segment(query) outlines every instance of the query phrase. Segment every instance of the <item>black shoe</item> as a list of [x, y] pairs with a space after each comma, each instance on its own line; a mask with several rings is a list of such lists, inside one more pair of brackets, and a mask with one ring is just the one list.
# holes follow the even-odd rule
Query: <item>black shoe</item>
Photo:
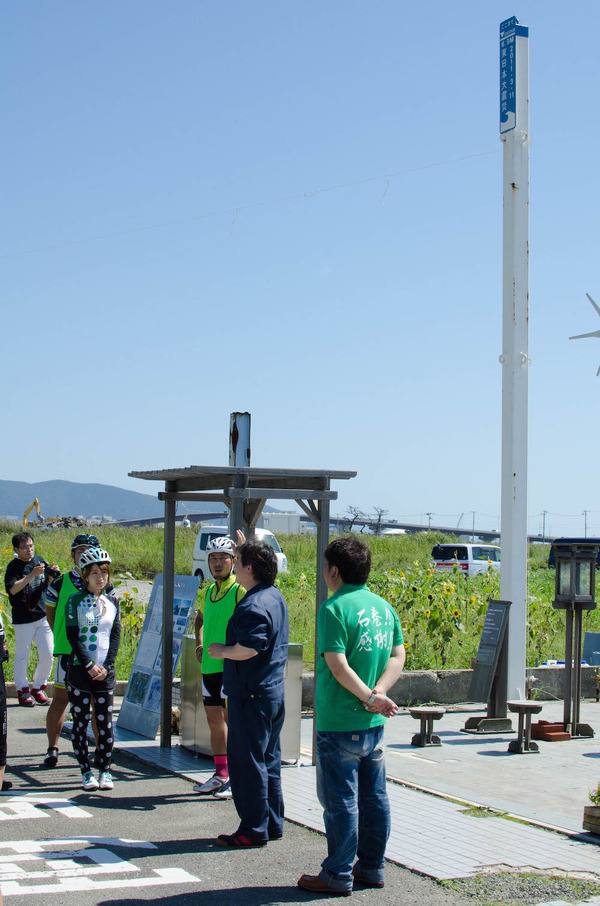
[[216, 839], [217, 846], [228, 848], [256, 848], [266, 846], [268, 841], [249, 838], [239, 833], [231, 835], [221, 834]]
[[49, 747], [43, 761], [45, 767], [52, 768], [56, 766], [58, 759], [58, 747]]
[[10, 781], [3, 780], [1, 790], [2, 792], [7, 791], [11, 789], [13, 785], [14, 784]]

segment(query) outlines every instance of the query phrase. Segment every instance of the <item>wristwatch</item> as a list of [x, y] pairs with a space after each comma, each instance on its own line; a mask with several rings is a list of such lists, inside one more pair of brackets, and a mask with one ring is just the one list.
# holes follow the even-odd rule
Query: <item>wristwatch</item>
[[371, 706], [375, 699], [377, 695], [378, 694], [374, 691], [373, 690], [370, 696], [366, 702], [364, 703], [364, 707], [367, 709]]

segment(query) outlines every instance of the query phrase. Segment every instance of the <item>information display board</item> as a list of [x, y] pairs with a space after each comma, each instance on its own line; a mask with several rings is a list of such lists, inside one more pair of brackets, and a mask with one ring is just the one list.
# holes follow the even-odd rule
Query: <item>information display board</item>
[[[117, 722], [117, 728], [130, 730], [150, 739], [155, 739], [160, 723], [161, 700], [162, 639], [163, 589], [163, 574], [159, 574], [154, 582], [145, 619], [134, 662]], [[182, 642], [187, 630], [199, 587], [199, 577], [175, 575], [174, 579], [172, 668], [174, 677], [180, 659]]]
[[474, 671], [469, 692], [469, 699], [474, 702], [488, 702], [497, 668], [501, 648], [505, 637], [508, 624], [510, 602], [490, 599], [480, 640]]

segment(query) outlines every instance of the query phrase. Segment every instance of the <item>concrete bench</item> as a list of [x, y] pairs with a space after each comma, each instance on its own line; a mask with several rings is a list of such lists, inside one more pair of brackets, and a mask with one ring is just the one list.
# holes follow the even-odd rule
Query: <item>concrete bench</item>
[[532, 715], [540, 713], [543, 705], [535, 701], [528, 700], [508, 701], [507, 705], [509, 712], [518, 714], [518, 734], [517, 739], [510, 742], [507, 751], [518, 754], [522, 754], [540, 751], [537, 743], [531, 741], [531, 723]]
[[412, 737], [411, 745], [420, 747], [431, 746], [441, 746], [442, 744], [439, 736], [433, 734], [433, 722], [442, 718], [446, 711], [444, 707], [428, 706], [409, 708], [409, 712], [414, 719], [420, 720], [420, 731]]

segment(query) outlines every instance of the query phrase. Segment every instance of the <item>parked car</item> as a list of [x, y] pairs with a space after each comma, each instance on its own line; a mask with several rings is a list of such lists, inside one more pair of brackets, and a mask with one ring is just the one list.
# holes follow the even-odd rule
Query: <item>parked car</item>
[[[548, 568], [555, 568], [556, 562], [555, 555], [554, 544], [574, 544], [583, 543], [600, 545], [600, 538], [565, 537], [563, 538], [555, 538], [551, 544], [548, 559]], [[600, 548], [597, 556], [596, 569], [600, 568]]]
[[455, 564], [461, 573], [469, 578], [486, 572], [491, 569], [499, 571], [501, 566], [501, 548], [493, 545], [468, 543], [435, 544], [431, 554], [436, 571], [443, 572], [453, 572]]
[[[207, 525], [201, 525], [196, 537], [193, 555], [193, 575], [199, 577], [202, 583], [205, 579], [210, 580], [211, 576], [208, 566], [208, 556], [206, 549], [208, 542], [217, 537], [221, 537], [228, 534], [227, 526]], [[278, 567], [278, 572], [288, 572], [287, 559], [275, 536], [268, 530], [257, 528], [255, 532], [255, 537], [269, 545], [275, 551]]]

